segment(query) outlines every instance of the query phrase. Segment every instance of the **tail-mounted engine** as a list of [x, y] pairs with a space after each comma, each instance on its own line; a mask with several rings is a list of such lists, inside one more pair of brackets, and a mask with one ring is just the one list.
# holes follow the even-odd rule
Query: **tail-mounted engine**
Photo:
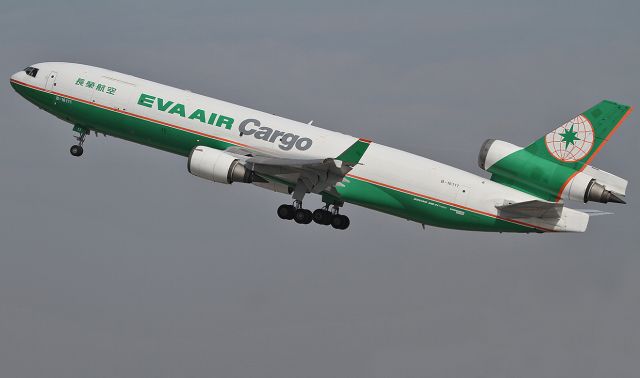
[[616, 176], [587, 165], [584, 170], [576, 174], [567, 185], [562, 194], [562, 198], [567, 198], [573, 200], [580, 200], [585, 203], [590, 201], [604, 203], [612, 202], [619, 203], [626, 203], [622, 198], [626, 190], [627, 181]]
[[569, 199], [587, 202], [591, 201], [605, 203], [610, 202], [625, 203], [623, 199], [626, 189], [627, 181], [617, 176], [588, 165], [579, 167], [568, 164], [562, 164], [552, 159], [541, 157], [545, 155], [499, 140], [489, 139], [482, 145], [478, 159], [479, 167], [493, 174], [491, 180], [526, 192], [547, 200]]
[[194, 175], [210, 181], [227, 184], [234, 182], [252, 183], [252, 172], [248, 169], [233, 156], [222, 151], [203, 146], [196, 146], [191, 152], [188, 161], [188, 171]]

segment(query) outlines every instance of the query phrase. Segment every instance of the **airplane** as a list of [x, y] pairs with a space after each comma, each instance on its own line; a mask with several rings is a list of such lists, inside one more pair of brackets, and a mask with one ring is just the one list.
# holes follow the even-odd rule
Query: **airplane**
[[[585, 232], [590, 216], [605, 213], [593, 210], [577, 210], [566, 206], [567, 201], [625, 203], [627, 180], [589, 165], [632, 110], [630, 106], [604, 100], [523, 148], [504, 141], [489, 139], [481, 146], [477, 164], [491, 177], [483, 177], [410, 153], [360, 138], [306, 124], [103, 68], [64, 62], [47, 62], [32, 65], [10, 76], [10, 84], [17, 93], [41, 109], [72, 125], [77, 143], [70, 148], [71, 156], [82, 156], [85, 139], [91, 131], [119, 138], [187, 157], [187, 168], [190, 174], [220, 184], [247, 183], [291, 196], [292, 200], [278, 207], [277, 217], [301, 224], [315, 223], [343, 230], [349, 227], [350, 219], [339, 211], [347, 203], [389, 214], [425, 225], [463, 230], [524, 233], [565, 232]], [[314, 211], [304, 208], [303, 199], [311, 193], [320, 195], [324, 206]]]

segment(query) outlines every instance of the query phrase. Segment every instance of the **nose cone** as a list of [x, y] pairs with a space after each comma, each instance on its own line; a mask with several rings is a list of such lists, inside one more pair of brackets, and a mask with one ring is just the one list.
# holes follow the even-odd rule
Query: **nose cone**
[[10, 80], [12, 81], [17, 80], [19, 81], [24, 73], [24, 71], [19, 71], [10, 76]]
[[11, 74], [10, 81], [11, 85], [14, 90], [16, 89], [17, 83], [14, 81], [20, 81], [21, 73], [25, 73], [23, 71], [19, 71], [12, 75]]

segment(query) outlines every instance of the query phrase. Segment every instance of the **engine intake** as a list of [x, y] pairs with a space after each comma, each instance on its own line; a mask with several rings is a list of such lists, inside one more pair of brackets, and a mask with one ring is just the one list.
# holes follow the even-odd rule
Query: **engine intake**
[[478, 159], [478, 164], [480, 168], [486, 171], [503, 158], [521, 149], [521, 147], [512, 144], [504, 141], [492, 139], [487, 139], [481, 147]]
[[237, 182], [252, 183], [252, 171], [248, 169], [233, 156], [222, 151], [203, 146], [196, 146], [191, 152], [188, 161], [188, 171], [194, 175], [210, 181], [227, 184]]

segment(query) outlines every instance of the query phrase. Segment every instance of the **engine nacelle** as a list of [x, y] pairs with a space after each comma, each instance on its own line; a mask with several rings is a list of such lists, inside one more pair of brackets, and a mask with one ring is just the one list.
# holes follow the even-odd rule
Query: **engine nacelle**
[[513, 144], [504, 141], [492, 139], [487, 139], [482, 146], [478, 158], [478, 164], [480, 168], [486, 171], [503, 158], [517, 151], [522, 149], [522, 148]]
[[582, 201], [585, 203], [591, 201], [603, 203], [613, 202], [620, 203], [624, 203], [626, 202], [613, 192], [608, 189], [607, 183], [601, 183], [597, 181], [597, 179], [590, 175], [579, 171], [569, 183], [562, 194], [562, 198], [566, 199]]
[[234, 182], [252, 183], [252, 172], [249, 170], [233, 156], [222, 151], [203, 146], [196, 146], [191, 152], [188, 161], [188, 171], [194, 175], [210, 181], [227, 184]]

